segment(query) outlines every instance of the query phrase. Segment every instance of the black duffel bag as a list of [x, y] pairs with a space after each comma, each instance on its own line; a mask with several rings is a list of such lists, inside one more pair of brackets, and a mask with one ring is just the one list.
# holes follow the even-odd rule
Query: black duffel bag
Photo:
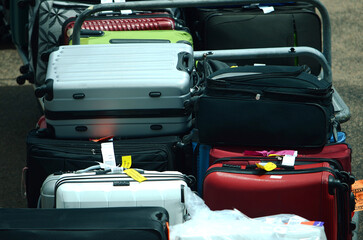
[[332, 103], [332, 85], [324, 80], [320, 80], [315, 76], [309, 73], [309, 69], [304, 66], [244, 66], [220, 69], [206, 77], [204, 92], [198, 98], [195, 105], [196, 127], [198, 129], [199, 141], [204, 144], [221, 145], [238, 145], [259, 147], [276, 148], [323, 147], [331, 137], [334, 120], [334, 111]]

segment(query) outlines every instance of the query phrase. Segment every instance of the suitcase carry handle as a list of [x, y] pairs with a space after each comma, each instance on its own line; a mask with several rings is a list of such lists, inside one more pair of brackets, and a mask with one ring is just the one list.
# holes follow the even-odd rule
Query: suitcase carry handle
[[[80, 37], [81, 27], [83, 23], [91, 14], [104, 11], [115, 11], [129, 9], [135, 10], [169, 8], [203, 7], [230, 5], [244, 5], [258, 3], [270, 4], [275, 3], [288, 3], [292, 0], [199, 0], [201, 1], [193, 0], [183, 0], [163, 1], [139, 1], [131, 2], [113, 3], [93, 5], [81, 13], [76, 19], [73, 30], [73, 45], [80, 45]], [[330, 20], [328, 12], [324, 5], [318, 0], [303, 0], [298, 2], [308, 3], [317, 8], [321, 16], [323, 32], [323, 52], [330, 66], [331, 62], [331, 31]]]
[[192, 72], [194, 64], [194, 60], [193, 55], [187, 52], [181, 52], [179, 53], [178, 54], [178, 62], [176, 68], [181, 71], [185, 71], [189, 73], [189, 74]]
[[313, 58], [317, 60], [322, 67], [323, 71], [323, 75], [322, 79], [330, 83], [332, 82], [332, 75], [331, 68], [327, 60], [323, 54], [319, 51], [311, 47], [277, 47], [273, 48], [264, 48], [242, 49], [216, 50], [210, 51], [194, 51], [194, 60], [200, 60], [204, 59], [204, 56], [207, 55], [208, 59], [221, 60], [245, 59], [256, 58], [256, 59], [263, 58], [292, 58], [300, 56], [308, 56]]

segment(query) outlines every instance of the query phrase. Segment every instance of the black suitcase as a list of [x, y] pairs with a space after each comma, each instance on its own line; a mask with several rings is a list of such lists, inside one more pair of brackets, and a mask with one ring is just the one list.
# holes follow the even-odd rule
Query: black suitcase
[[[196, 50], [238, 49], [254, 48], [275, 47], [309, 46], [321, 51], [322, 46], [321, 31], [321, 22], [319, 17], [313, 10], [314, 8], [310, 4], [296, 3], [279, 6], [274, 6], [274, 11], [267, 14], [257, 7], [236, 6], [232, 8], [201, 8], [195, 9], [190, 15], [194, 22], [190, 24], [195, 33], [194, 37], [195, 41]], [[318, 62], [308, 57], [299, 57], [295, 59], [291, 58], [270, 59], [272, 58], [258, 59], [238, 60], [233, 62], [240, 66], [245, 65], [251, 65], [255, 63], [261, 63], [271, 65], [308, 65], [316, 76], [320, 71], [320, 66]]]
[[[44, 137], [40, 137], [39, 130], [34, 129], [29, 132], [27, 138], [27, 168], [25, 180], [28, 207], [37, 207], [37, 203], [40, 193], [40, 189], [47, 176], [53, 173], [61, 171], [63, 172], [80, 170], [95, 165], [99, 162], [103, 162], [101, 150], [101, 143], [85, 140], [63, 140]], [[116, 162], [117, 166], [122, 163], [122, 156], [132, 155], [132, 168], [138, 168], [146, 170], [164, 171], [167, 170], [176, 170], [188, 174], [188, 152], [192, 152], [190, 142], [177, 136], [160, 137], [133, 139], [114, 139], [113, 143]]]
[[332, 100], [332, 84], [320, 79], [311, 74], [307, 73], [305, 67], [285, 66], [245, 66], [234, 68], [227, 68], [216, 71], [206, 79], [206, 86], [202, 95], [198, 97], [195, 105], [196, 123], [200, 142], [205, 144], [238, 145], [256, 147], [280, 148], [323, 147], [331, 137], [334, 115]]
[[0, 209], [0, 239], [5, 240], [44, 240], [48, 239], [57, 240], [69, 240], [130, 239], [167, 240], [169, 235], [168, 222], [168, 213], [164, 208], [158, 207], [126, 207], [124, 208], [113, 208], [57, 209]]

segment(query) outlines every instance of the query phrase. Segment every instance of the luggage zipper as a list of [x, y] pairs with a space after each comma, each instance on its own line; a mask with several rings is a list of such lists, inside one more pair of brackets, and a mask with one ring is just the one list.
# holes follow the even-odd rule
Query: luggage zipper
[[[283, 95], [290, 96], [294, 96], [307, 98], [316, 99], [322, 99], [322, 100], [326, 99], [330, 99], [333, 93], [333, 90], [331, 90], [327, 93], [322, 93], [326, 95], [313, 95], [306, 93], [296, 93], [272, 91], [267, 90], [263, 90], [263, 92], [270, 94]], [[311, 94], [315, 94], [317, 93], [313, 93]]]
[[[301, 88], [281, 86], [271, 85], [272, 86], [266, 85], [262, 85], [250, 83], [250, 81], [269, 78], [270, 79], [276, 78], [280, 79], [292, 77], [298, 77], [294, 75], [289, 73], [281, 74], [283, 73], [261, 73], [259, 74], [253, 74], [238, 76], [234, 76], [226, 77], [227, 79], [226, 80], [209, 78], [207, 80], [207, 88], [208, 86], [209, 88], [208, 83], [213, 84], [219, 84], [243, 86], [245, 85], [249, 86], [264, 87], [289, 88], [307, 90], [313, 91], [313, 92], [325, 90], [326, 89], [322, 89], [322, 88], [321, 84], [317, 84], [322, 81], [324, 80], [322, 80], [310, 81], [302, 78], [298, 78], [299, 81], [307, 83], [314, 86], [315, 87], [301, 87]], [[327, 86], [323, 86], [323, 88], [326, 88], [330, 90], [331, 85], [325, 85]]]
[[[306, 94], [296, 93], [284, 93], [274, 92], [265, 90], [257, 91], [259, 90], [241, 89], [233, 89], [213, 87], [208, 87], [211, 89], [205, 91], [205, 96], [216, 98], [227, 99], [236, 99], [257, 100], [261, 100], [262, 98], [265, 100], [271, 100], [285, 102], [298, 103], [313, 104], [321, 108], [325, 107], [330, 106], [330, 98], [331, 94], [328, 96], [314, 96]], [[232, 94], [234, 93], [237, 95], [231, 95], [227, 96], [225, 95], [219, 97], [218, 92], [222, 93], [223, 92], [227, 92]], [[292, 99], [288, 97], [294, 97], [297, 99]], [[213, 93], [212, 91], [217, 91], [217, 93]], [[321, 102], [315, 102], [319, 100]], [[275, 95], [277, 96], [270, 96]]]
[[[70, 149], [75, 151], [68, 151], [71, 150], [67, 148], [67, 151], [59, 151], [59, 148], [50, 148], [48, 147], [44, 149], [33, 146], [31, 151], [33, 152], [33, 158], [42, 158], [42, 156], [49, 154], [49, 151], [53, 152], [52, 156], [46, 157], [49, 159], [58, 159], [66, 157], [75, 161], [93, 162], [97, 164], [102, 161], [102, 155], [100, 147], [96, 148], [80, 149]], [[139, 157], [146, 154], [153, 155], [157, 154], [157, 158], [155, 159], [155, 163], [165, 164], [165, 169], [174, 169], [175, 162], [169, 160], [173, 158], [173, 154], [172, 150], [167, 147], [162, 148], [160, 147], [164, 145], [155, 145], [155, 147], [151, 147], [147, 146], [142, 149], [136, 147], [130, 146], [126, 147], [121, 150], [116, 147], [115, 150], [116, 164], [121, 164], [121, 160], [120, 155], [127, 155], [136, 156], [135, 159], [139, 158], [140, 161], [135, 161], [135, 164], [140, 164], [144, 161]], [[159, 149], [155, 149], [156, 146]], [[60, 154], [63, 157], [59, 157]]]
[[211, 173], [216, 172], [237, 173], [256, 175], [279, 175], [284, 174], [282, 175], [295, 174], [316, 173], [320, 172], [325, 171], [329, 172], [334, 175], [334, 177], [338, 179], [337, 172], [330, 168], [326, 167], [312, 168], [306, 169], [284, 170], [275, 169], [275, 170], [267, 172], [267, 171], [256, 169], [241, 169], [240, 166], [236, 165], [225, 165], [227, 166], [219, 167], [215, 167], [210, 169], [206, 171], [205, 176], [206, 176]]
[[[52, 147], [45, 145], [36, 145], [38, 146], [33, 146], [31, 147], [31, 151], [36, 152], [51, 151], [62, 153], [76, 154], [97, 155], [101, 155], [101, 149], [100, 145], [96, 146], [91, 146], [83, 148], [76, 148], [65, 145], [66, 146], [60, 146], [60, 145]], [[122, 154], [122, 152], [127, 152], [131, 154], [130, 152], [139, 153], [146, 152], [146, 151], [150, 152], [150, 150], [161, 151], [163, 151], [166, 152], [169, 157], [171, 152], [167, 151], [167, 147], [164, 146], [166, 145], [156, 145], [158, 144], [150, 145], [137, 146], [130, 144], [131, 145], [126, 145], [121, 147], [114, 144], [115, 155], [116, 154]], [[159, 147], [156, 150], [155, 147]], [[139, 150], [141, 151], [136, 151]]]
[[[298, 70], [290, 72], [259, 72], [256, 67], [256, 71], [250, 72], [237, 72], [239, 71], [233, 72], [229, 72], [230, 68], [228, 68], [218, 71], [214, 73], [210, 77], [209, 75], [208, 80], [218, 81], [220, 79], [225, 77], [233, 79], [230, 81], [232, 82], [234, 78], [236, 78], [244, 80], [252, 80], [264, 78], [275, 77], [296, 77], [300, 75], [301, 73], [306, 72], [304, 67], [299, 67]], [[229, 76], [224, 76], [226, 74]]]
[[[318, 163], [327, 162], [338, 170], [342, 172], [343, 168], [340, 162], [334, 159], [328, 158], [330, 159], [318, 158], [305, 158], [297, 157], [296, 160], [295, 164], [298, 165], [305, 165], [303, 164], [298, 164], [301, 163]], [[277, 158], [269, 157], [254, 157], [246, 156], [242, 156], [240, 157], [229, 157], [216, 159], [213, 164], [218, 163], [220, 163], [226, 161], [238, 161], [240, 158], [242, 162], [245, 159], [258, 161], [259, 160], [265, 160], [260, 162], [266, 162], [270, 161], [275, 162], [281, 162], [282, 158], [276, 157]]]

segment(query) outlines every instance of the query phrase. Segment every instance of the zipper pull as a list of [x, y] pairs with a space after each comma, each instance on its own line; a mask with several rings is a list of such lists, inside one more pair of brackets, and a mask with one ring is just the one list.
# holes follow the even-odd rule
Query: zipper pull
[[96, 155], [96, 150], [95, 149], [91, 149], [92, 154], [95, 155]]

